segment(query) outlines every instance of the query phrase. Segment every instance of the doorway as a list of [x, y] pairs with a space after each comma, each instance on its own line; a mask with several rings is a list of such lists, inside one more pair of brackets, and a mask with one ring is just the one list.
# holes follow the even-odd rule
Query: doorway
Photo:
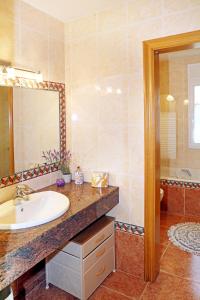
[[144, 268], [146, 281], [154, 281], [159, 273], [160, 267], [160, 112], [159, 89], [159, 54], [182, 50], [191, 49], [200, 47], [200, 30], [192, 32], [146, 41], [143, 44], [144, 66], [144, 80], [145, 102], [145, 181], [145, 225], [144, 248], [144, 255], [145, 263]]

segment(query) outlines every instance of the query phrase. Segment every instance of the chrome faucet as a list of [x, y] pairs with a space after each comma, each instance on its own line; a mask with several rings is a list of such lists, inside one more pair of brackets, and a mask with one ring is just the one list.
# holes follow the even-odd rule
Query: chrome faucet
[[29, 194], [35, 191], [27, 185], [23, 184], [18, 184], [16, 187], [16, 198], [14, 198], [18, 201], [23, 200], [27, 200], [25, 201], [29, 200]]
[[191, 179], [192, 175], [192, 174], [190, 170], [186, 168], [182, 168], [181, 171], [188, 175]]

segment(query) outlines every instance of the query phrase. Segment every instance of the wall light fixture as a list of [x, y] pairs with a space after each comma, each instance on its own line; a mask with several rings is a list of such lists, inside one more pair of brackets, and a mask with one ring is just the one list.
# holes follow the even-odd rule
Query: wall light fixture
[[21, 78], [26, 79], [33, 80], [39, 83], [43, 81], [43, 77], [41, 73], [42, 72], [36, 72], [29, 70], [17, 68], [12, 67], [0, 66], [0, 82], [4, 82], [7, 80], [14, 80], [17, 78]]

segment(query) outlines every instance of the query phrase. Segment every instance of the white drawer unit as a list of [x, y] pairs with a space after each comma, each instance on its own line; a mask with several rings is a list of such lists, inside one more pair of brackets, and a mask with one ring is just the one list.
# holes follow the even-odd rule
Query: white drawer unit
[[92, 224], [74, 238], [62, 249], [46, 260], [46, 284], [52, 283], [54, 285], [62, 289], [76, 297], [82, 300], [86, 300], [102, 282], [115, 268], [115, 249], [114, 226], [114, 218], [104, 216], [100, 219]]

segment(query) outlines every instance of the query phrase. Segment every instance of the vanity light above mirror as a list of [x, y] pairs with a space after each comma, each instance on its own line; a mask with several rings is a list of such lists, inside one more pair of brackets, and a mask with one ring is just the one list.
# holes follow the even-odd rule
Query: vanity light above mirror
[[37, 72], [29, 70], [7, 66], [2, 66], [1, 64], [0, 69], [0, 84], [6, 84], [7, 80], [15, 80], [17, 77], [20, 78], [32, 80], [34, 80], [39, 83], [43, 81], [43, 76], [41, 72], [39, 71]]

